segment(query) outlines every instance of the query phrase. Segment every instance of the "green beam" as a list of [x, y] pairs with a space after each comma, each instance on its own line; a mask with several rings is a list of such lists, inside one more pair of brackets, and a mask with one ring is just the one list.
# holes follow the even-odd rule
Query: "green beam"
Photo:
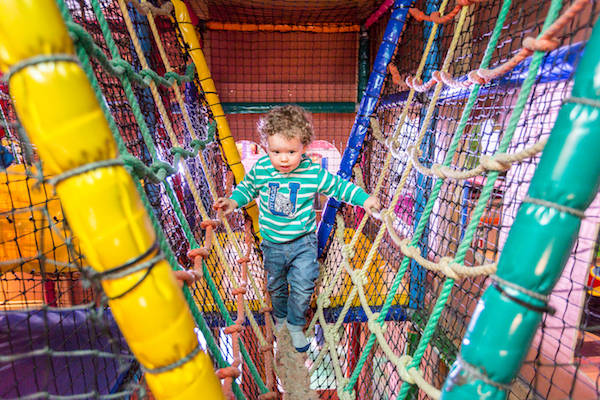
[[361, 30], [359, 38], [358, 64], [357, 101], [360, 103], [367, 86], [369, 76], [370, 68], [369, 50], [370, 42], [367, 30]]
[[225, 114], [244, 114], [267, 113], [272, 107], [290, 104], [295, 104], [300, 106], [312, 113], [350, 113], [354, 114], [356, 110], [356, 104], [353, 102], [298, 102], [294, 103], [274, 102], [232, 102], [228, 103], [222, 103]]

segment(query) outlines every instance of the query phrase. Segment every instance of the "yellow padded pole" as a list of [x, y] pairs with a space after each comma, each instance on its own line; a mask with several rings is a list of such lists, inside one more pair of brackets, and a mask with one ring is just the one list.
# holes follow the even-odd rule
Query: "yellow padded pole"
[[[232, 135], [227, 121], [208, 66], [201, 47], [200, 41], [193, 25], [186, 4], [181, 0], [171, 0], [174, 7], [175, 19], [180, 29], [188, 51], [196, 67], [200, 84], [217, 124], [217, 132], [224, 158], [233, 173], [236, 184], [242, 181], [245, 174], [244, 168], [234, 139]], [[245, 208], [252, 221], [254, 234], [259, 236], [258, 215], [258, 208], [253, 200]]]
[[[11, 71], [10, 92], [18, 115], [42, 159], [47, 174], [58, 175], [71, 171], [73, 175], [64, 175], [55, 187], [70, 225], [90, 266], [100, 272], [129, 264], [136, 265], [155, 258], [159, 261], [136, 272], [106, 278], [102, 282], [112, 312], [130, 348], [144, 368], [154, 372], [146, 372], [146, 381], [156, 399], [224, 399], [210, 359], [204, 351], [196, 352], [198, 344], [191, 313], [168, 263], [158, 256], [155, 246], [156, 235], [131, 177], [122, 165], [100, 166], [96, 163], [118, 158], [117, 148], [101, 108], [86, 76], [76, 59], [73, 44], [54, 0], [5, 0], [0, 3], [0, 14], [10, 17], [0, 19], [0, 67], [4, 72]], [[173, 368], [157, 369], [170, 366], [186, 357], [190, 359]], [[79, 168], [88, 165], [88, 171]]]

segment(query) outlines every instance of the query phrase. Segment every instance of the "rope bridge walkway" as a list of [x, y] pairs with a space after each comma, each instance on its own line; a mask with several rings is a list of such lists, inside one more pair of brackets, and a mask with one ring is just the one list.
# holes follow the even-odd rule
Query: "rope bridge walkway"
[[[588, 271], [598, 267], [598, 192], [600, 165], [589, 150], [597, 147], [596, 109], [600, 103], [593, 72], [598, 64], [598, 28], [592, 28], [600, 10], [596, 0], [520, 4], [467, 0], [356, 2], [329, 9], [318, 3], [268, 1], [248, 6], [229, 1], [41, 0], [34, 6], [6, 0], [0, 10], [15, 17], [2, 22], [4, 82], [0, 98], [4, 133], [0, 143], [12, 156], [2, 160], [0, 177], [0, 399], [149, 398], [224, 398], [228, 399], [507, 398], [598, 398], [600, 371], [581, 347], [598, 328], [593, 309], [595, 281], [588, 281]], [[253, 126], [244, 113], [226, 116], [218, 92], [230, 109], [254, 110], [283, 102], [301, 103], [313, 111], [317, 138], [352, 127], [337, 173], [378, 197], [385, 208], [373, 219], [361, 209], [329, 203], [320, 217], [321, 271], [305, 331], [312, 345], [305, 355], [295, 352], [286, 329], [275, 333], [258, 236], [255, 204], [226, 218], [211, 208], [217, 198], [227, 196], [244, 175], [235, 139]], [[369, 53], [376, 54], [371, 74], [363, 67]]]

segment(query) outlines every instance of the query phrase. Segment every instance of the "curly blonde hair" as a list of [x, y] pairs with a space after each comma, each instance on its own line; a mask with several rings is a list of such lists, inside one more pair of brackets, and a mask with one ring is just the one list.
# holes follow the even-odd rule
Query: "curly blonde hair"
[[266, 115], [259, 119], [257, 126], [262, 144], [267, 147], [267, 138], [274, 135], [279, 134], [283, 135], [287, 139], [298, 138], [305, 147], [313, 141], [314, 132], [311, 115], [306, 110], [296, 105], [274, 106]]

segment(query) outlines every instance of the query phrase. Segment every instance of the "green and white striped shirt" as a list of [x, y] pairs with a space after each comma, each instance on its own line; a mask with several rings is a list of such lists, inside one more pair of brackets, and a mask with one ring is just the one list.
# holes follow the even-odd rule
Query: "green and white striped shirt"
[[313, 162], [305, 155], [297, 168], [289, 173], [281, 173], [274, 168], [268, 156], [261, 157], [236, 188], [230, 198], [236, 201], [239, 207], [243, 207], [254, 199], [258, 199], [260, 232], [263, 238], [276, 243], [288, 242], [308, 233], [316, 232], [316, 215], [313, 208], [314, 194], [320, 193], [354, 205], [362, 206], [369, 196], [363, 189], [321, 168], [319, 164]]

